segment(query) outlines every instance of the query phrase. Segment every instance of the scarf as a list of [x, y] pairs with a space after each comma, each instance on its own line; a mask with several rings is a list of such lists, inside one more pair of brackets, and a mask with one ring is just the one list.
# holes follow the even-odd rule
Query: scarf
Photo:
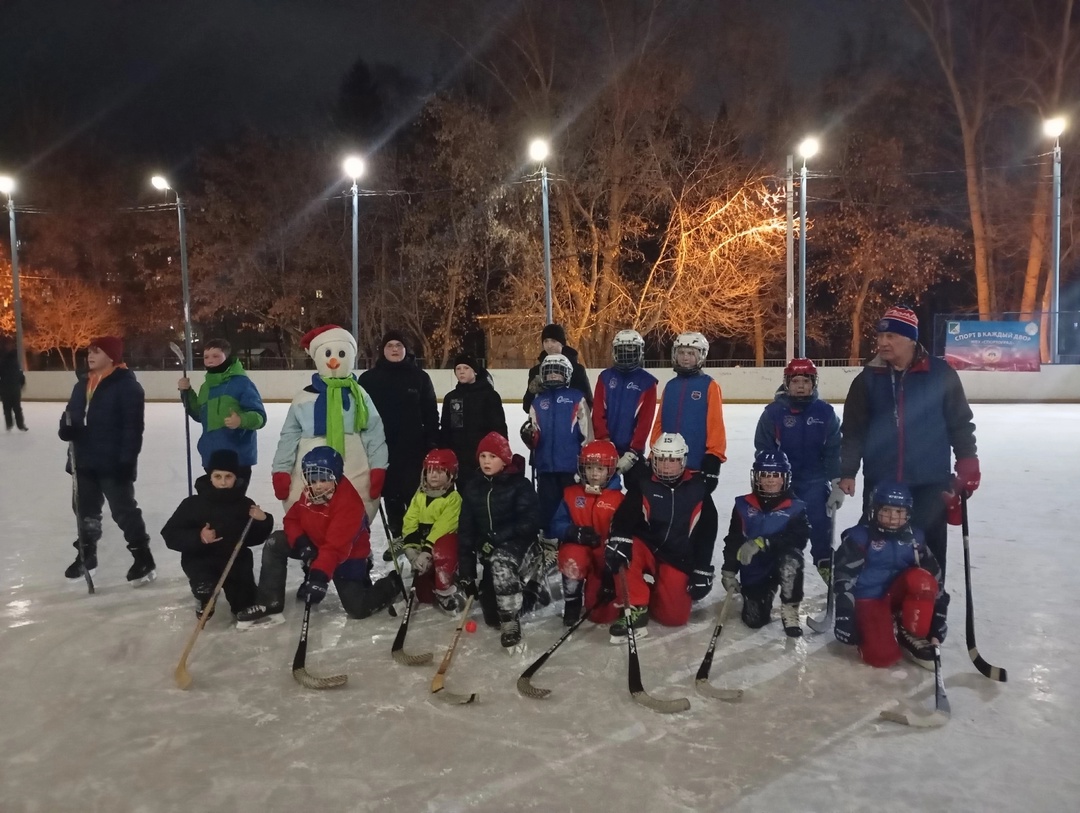
[[86, 401], [88, 406], [97, 388], [104, 379], [117, 369], [127, 369], [127, 365], [123, 363], [112, 367], [104, 373], [98, 373], [92, 372], [88, 374], [86, 389]]
[[351, 374], [345, 378], [328, 378], [315, 373], [312, 378], [312, 384], [318, 395], [315, 405], [314, 416], [314, 431], [316, 436], [326, 436], [326, 444], [344, 456], [344, 415], [350, 404], [350, 394], [355, 403], [353, 433], [359, 433], [366, 429], [368, 416], [365, 400], [355, 377]]

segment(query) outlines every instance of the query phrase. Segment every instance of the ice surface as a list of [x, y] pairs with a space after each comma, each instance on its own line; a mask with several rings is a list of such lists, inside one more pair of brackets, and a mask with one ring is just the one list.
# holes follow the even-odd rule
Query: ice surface
[[[74, 523], [63, 465], [65, 447], [54, 435], [61, 404], [26, 404], [29, 432], [0, 435], [0, 811], [44, 813], [63, 811], [396, 811], [516, 810], [687, 811], [1072, 811], [1080, 809], [1076, 756], [1080, 742], [1080, 668], [1075, 489], [1080, 432], [1080, 405], [975, 405], [984, 485], [971, 501], [973, 573], [979, 649], [989, 662], [1009, 668], [1010, 683], [994, 684], [977, 673], [965, 653], [962, 546], [956, 530], [950, 544], [951, 633], [942, 651], [953, 720], [941, 730], [916, 730], [877, 720], [878, 712], [897, 698], [930, 703], [933, 675], [911, 665], [874, 671], [826, 635], [787, 640], [778, 622], [752, 633], [731, 612], [712, 671], [713, 684], [747, 689], [741, 705], [706, 700], [693, 693], [693, 678], [708, 642], [720, 589], [695, 609], [689, 626], [669, 630], [654, 624], [639, 646], [645, 685], [656, 697], [691, 697], [688, 713], [663, 717], [633, 703], [626, 689], [626, 649], [608, 644], [606, 631], [586, 624], [533, 679], [554, 693], [543, 702], [518, 696], [514, 680], [563, 631], [554, 605], [525, 620], [526, 655], [508, 658], [492, 629], [464, 635], [446, 682], [452, 691], [480, 693], [476, 704], [452, 708], [429, 695], [430, 680], [453, 634], [454, 623], [426, 605], [414, 614], [406, 650], [436, 654], [430, 667], [401, 667], [389, 655], [398, 620], [386, 616], [348, 621], [332, 594], [314, 615], [308, 669], [317, 675], [348, 671], [349, 686], [324, 693], [303, 689], [290, 677], [302, 608], [289, 602], [283, 626], [236, 634], [225, 605], [208, 624], [188, 663], [195, 682], [187, 693], [174, 688], [172, 672], [196, 619], [178, 555], [166, 549], [157, 533], [186, 490], [180, 406], [150, 404], [137, 493], [152, 535], [159, 581], [135, 591], [123, 581], [130, 560], [116, 526], [106, 517], [94, 597], [61, 574], [73, 557]], [[734, 496], [746, 490], [758, 405], [726, 406], [730, 462], [724, 466], [715, 499], [725, 520]], [[270, 486], [269, 463], [287, 405], [270, 405], [251, 495], [281, 522]], [[825, 590], [810, 567], [804, 614], [821, 613]], [[844, 526], [855, 521], [858, 509], [850, 499], [839, 515]], [[520, 406], [509, 405], [508, 425], [517, 426]]]

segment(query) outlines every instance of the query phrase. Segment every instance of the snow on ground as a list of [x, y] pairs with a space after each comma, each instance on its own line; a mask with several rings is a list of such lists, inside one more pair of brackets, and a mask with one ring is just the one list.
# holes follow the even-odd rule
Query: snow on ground
[[[516, 677], [562, 633], [555, 605], [525, 619], [526, 655], [509, 658], [486, 627], [463, 637], [446, 683], [452, 691], [478, 691], [478, 704], [449, 707], [428, 692], [435, 666], [405, 668], [389, 658], [398, 619], [348, 620], [332, 594], [315, 613], [307, 665], [314, 674], [349, 673], [347, 687], [325, 693], [302, 689], [290, 676], [302, 608], [289, 602], [286, 625], [237, 634], [224, 607], [208, 624], [188, 664], [196, 682], [187, 693], [174, 688], [172, 672], [197, 619], [178, 555], [165, 549], [158, 532], [186, 490], [180, 406], [151, 403], [137, 489], [158, 563], [158, 582], [135, 591], [123, 581], [130, 559], [116, 525], [106, 518], [95, 597], [61, 575], [73, 557], [74, 520], [69, 508], [70, 479], [63, 473], [64, 445], [54, 436], [61, 404], [31, 403], [26, 405], [29, 432], [0, 435], [0, 812], [9, 813], [223, 811], [497, 811], [526, 810], [715, 811], [1059, 811], [1080, 809], [1080, 786], [1073, 760], [1080, 742], [1080, 667], [1073, 489], [1080, 436], [1080, 405], [975, 405], [984, 484], [971, 503], [971, 544], [978, 643], [984, 658], [1009, 669], [1010, 683], [995, 684], [976, 673], [965, 651], [962, 543], [958, 531], [950, 539], [951, 634], [942, 651], [953, 718], [942, 730], [916, 730], [877, 720], [877, 713], [899, 696], [926, 704], [932, 696], [932, 675], [911, 665], [874, 671], [825, 634], [789, 642], [777, 623], [751, 633], [732, 612], [713, 665], [713, 684], [747, 689], [742, 704], [724, 704], [695, 695], [692, 681], [714, 623], [719, 587], [695, 610], [689, 626], [669, 630], [654, 624], [639, 648], [646, 688], [658, 697], [690, 696], [691, 711], [665, 717], [633, 703], [626, 689], [626, 651], [590, 624], [555, 654], [533, 681], [555, 691], [546, 701], [523, 698], [514, 690]], [[758, 405], [726, 407], [730, 458], [715, 497], [723, 519], [747, 484]], [[453, 633], [454, 622], [425, 606], [413, 618], [406, 649], [441, 656]], [[260, 439], [261, 463], [250, 494], [281, 521], [270, 487], [269, 464], [287, 405], [274, 404]], [[804, 613], [820, 613], [825, 589], [809, 567]], [[839, 515], [844, 528], [858, 518], [851, 499]], [[507, 423], [516, 427], [522, 414], [510, 404]]]

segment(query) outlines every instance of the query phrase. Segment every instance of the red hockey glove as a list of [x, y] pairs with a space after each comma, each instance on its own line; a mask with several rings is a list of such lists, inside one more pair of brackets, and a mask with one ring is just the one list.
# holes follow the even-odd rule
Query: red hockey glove
[[960, 495], [959, 491], [945, 491], [941, 495], [946, 507], [947, 522], [949, 525], [958, 526], [962, 525], [962, 511]]
[[376, 501], [380, 499], [385, 481], [385, 469], [380, 469], [372, 468], [369, 473], [369, 495], [371, 500]]
[[281, 501], [287, 500], [290, 494], [291, 488], [291, 475], [287, 472], [276, 472], [272, 474], [272, 480], [275, 497]]
[[956, 476], [954, 482], [954, 490], [958, 491], [961, 489], [965, 491], [969, 497], [978, 489], [981, 479], [979, 461], [977, 457], [957, 459], [955, 466]]

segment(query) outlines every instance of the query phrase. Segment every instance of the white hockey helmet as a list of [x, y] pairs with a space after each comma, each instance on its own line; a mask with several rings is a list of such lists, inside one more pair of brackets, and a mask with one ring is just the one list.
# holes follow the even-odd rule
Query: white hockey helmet
[[[668, 485], [672, 485], [680, 480], [685, 472], [688, 449], [687, 443], [680, 433], [661, 433], [651, 447], [650, 458], [653, 474], [659, 481]], [[664, 465], [674, 460], [678, 462], [678, 466]]]
[[[543, 386], [547, 388], [557, 388], [565, 386], [569, 386], [573, 372], [573, 365], [565, 355], [559, 354], [549, 354], [540, 363], [540, 375]], [[552, 374], [560, 376], [561, 380], [551, 378]]]
[[644, 339], [638, 331], [631, 329], [619, 330], [612, 341], [614, 365], [619, 370], [628, 371], [641, 367], [644, 356]]
[[[694, 373], [701, 369], [708, 355], [709, 349], [709, 342], [701, 332], [684, 332], [677, 335], [672, 347], [673, 370], [678, 374], [685, 375]], [[697, 351], [697, 363], [692, 365], [680, 364], [678, 358], [678, 350], [688, 348]]]

